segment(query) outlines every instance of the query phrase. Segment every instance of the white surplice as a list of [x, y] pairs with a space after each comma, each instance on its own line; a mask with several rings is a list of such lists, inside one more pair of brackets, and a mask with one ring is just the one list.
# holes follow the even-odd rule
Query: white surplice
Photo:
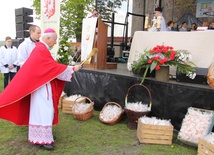
[[[52, 96], [52, 91], [50, 82], [46, 83], [46, 84], [39, 88], [31, 94], [30, 113], [29, 123], [28, 136], [28, 141], [35, 144], [52, 144], [54, 141], [52, 131], [52, 125], [54, 117], [54, 110]], [[57, 77], [57, 79], [70, 82], [72, 77], [73, 72], [73, 66], [68, 66], [66, 70], [61, 74]]]
[[13, 66], [14, 65], [18, 65], [17, 50], [18, 49], [14, 46], [10, 47], [8, 47], [5, 45], [1, 47], [0, 50], [0, 67], [1, 73], [6, 73], [13, 72], [13, 73], [17, 72], [17, 68], [15, 67], [12, 69], [10, 69], [4, 66], [5, 65]]
[[24, 38], [26, 39], [18, 46], [18, 61], [20, 66], [22, 66], [28, 58], [30, 55], [32, 51], [35, 47], [35, 42], [33, 42], [30, 38], [29, 36], [28, 38]]

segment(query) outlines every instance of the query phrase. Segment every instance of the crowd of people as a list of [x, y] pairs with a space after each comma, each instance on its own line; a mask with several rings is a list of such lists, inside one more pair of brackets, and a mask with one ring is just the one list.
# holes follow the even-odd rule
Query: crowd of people
[[188, 31], [197, 31], [199, 26], [202, 27], [204, 27], [204, 30], [214, 30], [214, 22], [209, 23], [204, 21], [202, 25], [197, 25], [197, 23], [191, 23], [191, 27], [188, 27], [188, 25], [187, 21], [183, 21], [179, 26], [177, 22], [171, 20], [166, 23], [165, 20], [164, 16], [162, 14], [162, 8], [158, 6], [158, 7], [155, 8], [154, 14], [154, 18], [152, 20], [152, 27], [147, 30], [151, 32], [162, 31], [179, 31], [183, 32]]
[[[186, 27], [188, 26], [187, 22], [182, 22], [179, 28], [179, 24], [178, 26], [177, 22], [174, 22], [170, 20], [166, 25], [167, 25], [167, 31], [197, 31], [198, 25], [196, 23], [192, 23], [191, 26], [191, 28]], [[200, 27], [206, 27], [207, 29], [214, 30], [214, 22], [210, 23], [210, 24], [207, 22], [203, 22], [202, 26]]]

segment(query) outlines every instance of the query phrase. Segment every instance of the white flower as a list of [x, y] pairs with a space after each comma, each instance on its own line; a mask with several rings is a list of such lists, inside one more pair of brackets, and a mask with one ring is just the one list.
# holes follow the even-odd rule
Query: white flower
[[127, 69], [130, 71], [132, 71], [132, 63], [129, 63], [128, 61], [127, 65]]
[[190, 54], [188, 54], [188, 60], [192, 60], [192, 55]]
[[73, 60], [73, 58], [70, 54], [68, 57], [68, 60]]
[[185, 62], [187, 57], [186, 56], [185, 54], [181, 52], [179, 58], [178, 56], [178, 60], [179, 60], [183, 62]]
[[196, 73], [194, 72], [192, 75], [192, 79], [194, 79], [196, 77]]
[[189, 71], [186, 75], [187, 76], [191, 79], [194, 79], [196, 77], [196, 73], [194, 72]]
[[70, 54], [70, 56], [68, 56], [68, 61], [69, 65], [70, 65], [74, 64], [71, 62], [73, 62], [73, 58]]
[[191, 60], [192, 60], [192, 55], [185, 50], [180, 51], [177, 55], [177, 61], [180, 62], [184, 62], [182, 63], [187, 62]]
[[58, 53], [56, 56], [56, 59], [60, 59], [62, 56], [61, 57]]
[[71, 65], [75, 65], [77, 63], [73, 61], [69, 64]]
[[66, 51], [69, 49], [66, 45], [64, 48], [65, 52]]

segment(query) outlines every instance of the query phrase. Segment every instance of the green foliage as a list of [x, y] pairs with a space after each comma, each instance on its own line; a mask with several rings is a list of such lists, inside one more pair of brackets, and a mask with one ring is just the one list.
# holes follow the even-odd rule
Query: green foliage
[[[77, 39], [79, 42], [81, 38], [82, 24], [82, 19], [87, 16], [87, 12], [90, 12], [93, 6], [92, 4], [93, 0], [62, 0], [60, 4], [61, 4], [60, 8], [61, 12], [60, 25], [60, 34], [61, 36], [66, 34], [67, 36], [65, 37], [70, 38], [77, 38]], [[37, 18], [40, 18], [41, 8], [41, 4], [40, 0], [33, 0], [33, 4], [32, 6], [34, 7]]]
[[[94, 1], [95, 0], [62, 0], [61, 3], [60, 10], [61, 8], [60, 30], [60, 35], [64, 35], [66, 34], [68, 38], [76, 38], [79, 43], [81, 41], [82, 23], [82, 19], [86, 17], [86, 15], [92, 11], [95, 6]], [[102, 19], [110, 20], [111, 18], [111, 13], [113, 12], [113, 8], [120, 8], [123, 0], [114, 0], [114, 3], [111, 1], [102, 0], [98, 0], [98, 8], [100, 15]], [[40, 3], [41, 5], [40, 0], [33, 0], [33, 4], [32, 6], [34, 7], [37, 18], [40, 18], [40, 7], [41, 9]]]
[[94, 0], [86, 0], [88, 1], [82, 0], [62, 0], [61, 6], [61, 10], [60, 29], [60, 35], [64, 36], [65, 35], [69, 38], [76, 38], [79, 43], [81, 41], [82, 23], [82, 19], [86, 17], [87, 13], [91, 11], [92, 10], [92, 6], [91, 5], [93, 1]]
[[126, 1], [124, 0], [97, 0], [97, 8], [99, 12], [99, 17], [100, 17], [105, 20], [109, 21], [111, 20], [111, 16], [112, 12], [116, 12], [114, 10], [114, 8], [120, 8], [122, 4], [122, 1]]
[[34, 9], [38, 19], [40, 18], [40, 14], [41, 10], [40, 11], [41, 6], [39, 5], [41, 5], [41, 1], [39, 0], [33, 0], [33, 5], [32, 6]]
[[66, 39], [68, 38], [64, 37], [60, 39], [59, 48], [57, 55], [57, 61], [60, 63], [68, 65], [73, 60], [71, 56], [71, 51], [72, 53], [71, 48], [71, 43]]

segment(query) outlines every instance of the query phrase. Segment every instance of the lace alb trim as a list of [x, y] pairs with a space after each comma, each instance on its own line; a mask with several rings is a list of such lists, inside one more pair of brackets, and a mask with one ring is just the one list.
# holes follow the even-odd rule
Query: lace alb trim
[[52, 126], [47, 126], [33, 125], [29, 124], [28, 135], [28, 141], [34, 144], [50, 144], [54, 143], [54, 141], [52, 133]]
[[65, 71], [58, 76], [57, 79], [64, 81], [70, 82], [72, 77], [73, 72], [74, 74], [73, 66], [68, 66]]

